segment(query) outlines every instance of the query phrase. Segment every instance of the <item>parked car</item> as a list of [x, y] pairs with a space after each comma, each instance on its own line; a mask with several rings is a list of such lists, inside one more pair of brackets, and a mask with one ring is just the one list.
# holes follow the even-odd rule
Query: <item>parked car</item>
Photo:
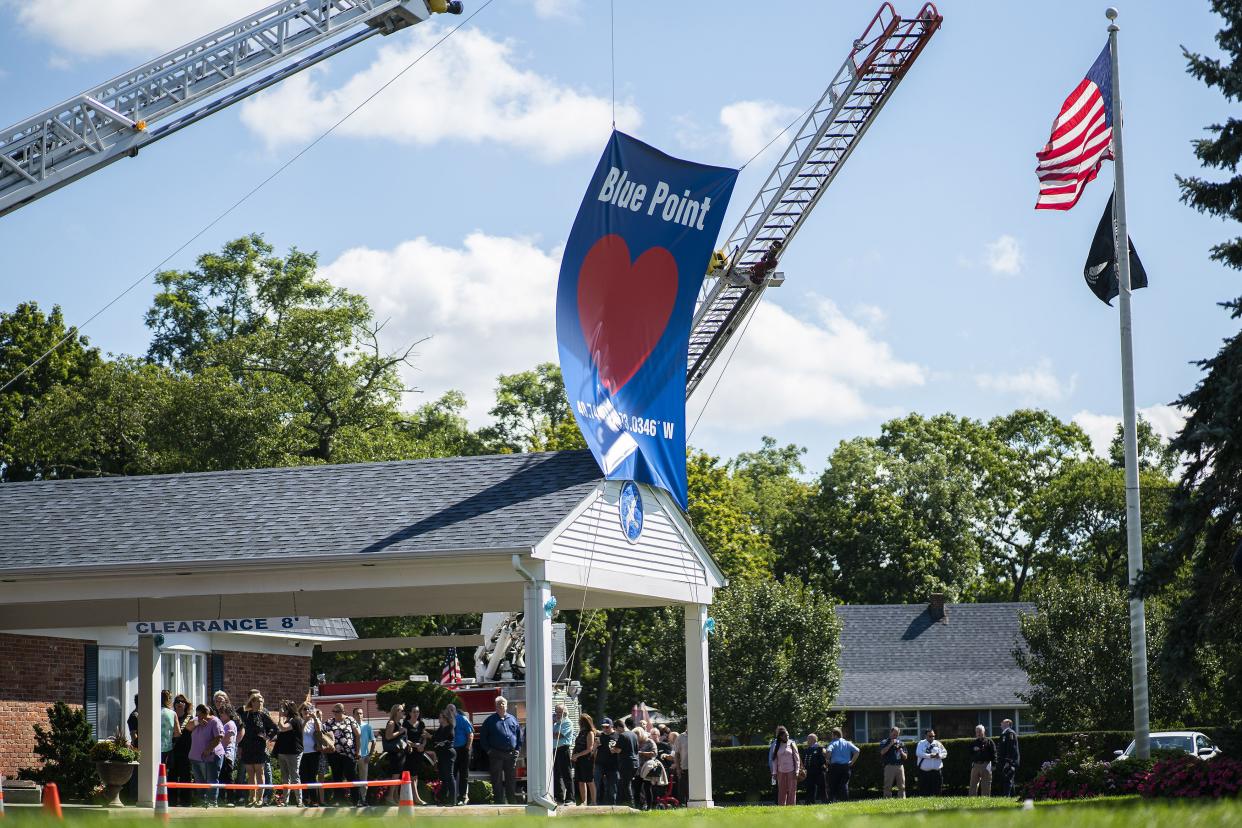
[[[1165, 731], [1150, 734], [1150, 747], [1152, 751], [1159, 750], [1179, 750], [1206, 760], [1216, 755], [1220, 750], [1209, 738], [1202, 733], [1193, 731]], [[1115, 755], [1122, 758], [1129, 758], [1135, 750], [1135, 744], [1133, 740], [1126, 749], [1115, 751]]]

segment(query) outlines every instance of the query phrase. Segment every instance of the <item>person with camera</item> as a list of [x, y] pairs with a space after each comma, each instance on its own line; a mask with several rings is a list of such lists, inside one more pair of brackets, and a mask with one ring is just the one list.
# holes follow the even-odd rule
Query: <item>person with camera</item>
[[[309, 784], [317, 782], [321, 755], [320, 751], [325, 735], [321, 719], [321, 712], [308, 702], [303, 702], [298, 709], [299, 718], [303, 721], [302, 734], [302, 751], [299, 761], [299, 781]], [[318, 788], [309, 788], [304, 791], [302, 801], [307, 806], [317, 806], [323, 803], [323, 790]]]
[[[300, 772], [301, 758], [304, 746], [303, 733], [304, 722], [292, 700], [282, 700], [280, 714], [277, 724], [278, 731], [275, 742], [275, 751], [280, 769], [282, 782], [288, 784], [300, 784]], [[278, 802], [282, 805], [295, 804], [302, 808], [303, 798], [301, 789], [290, 789], [283, 792], [283, 796]]]
[[936, 739], [935, 731], [929, 728], [926, 732], [924, 740], [920, 741], [916, 748], [916, 759], [918, 771], [918, 784], [920, 796], [935, 796], [940, 794], [942, 786], [942, 776], [943, 762], [947, 755], [947, 751], [941, 742]]
[[900, 730], [896, 727], [892, 727], [888, 737], [879, 743], [883, 771], [882, 786], [882, 798], [891, 798], [894, 786], [896, 787], [898, 798], [906, 799], [906, 791], [904, 763], [907, 757], [907, 752], [900, 737]]

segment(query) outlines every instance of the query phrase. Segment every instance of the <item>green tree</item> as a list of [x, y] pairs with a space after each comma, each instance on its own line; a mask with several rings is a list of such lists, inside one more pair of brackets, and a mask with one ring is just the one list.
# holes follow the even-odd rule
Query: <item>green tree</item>
[[854, 603], [896, 603], [921, 600], [936, 588], [967, 590], [976, 580], [982, 564], [981, 528], [989, 517], [988, 505], [981, 493], [976, 468], [984, 428], [977, 422], [944, 414], [929, 419], [915, 414], [885, 423], [879, 438], [858, 438], [842, 442], [833, 453], [796, 523], [778, 574], [790, 574], [840, 601]]
[[[84, 381], [101, 360], [97, 349], [90, 347], [86, 338], [66, 328], [60, 306], [55, 306], [50, 313], [43, 313], [34, 301], [18, 305], [12, 313], [0, 312], [0, 385], [12, 382], [0, 395], [0, 481], [29, 480], [46, 476], [46, 471], [39, 462], [14, 444], [14, 434], [41, 399], [53, 389], [76, 386]], [[32, 368], [28, 368], [46, 352], [46, 358]], [[63, 339], [63, 345], [53, 347]]]
[[540, 363], [535, 369], [498, 377], [495, 406], [489, 412], [495, 423], [480, 433], [496, 452], [549, 451], [586, 448], [569, 406], [559, 366], [554, 363]]
[[425, 404], [401, 419], [400, 429], [411, 443], [411, 457], [440, 457], [473, 456], [487, 453], [489, 449], [487, 442], [479, 433], [471, 429], [464, 415], [467, 400], [460, 391], [452, 390], [442, 395], [439, 399]]
[[1045, 410], [1022, 409], [989, 421], [984, 430], [974, 433], [976, 440], [969, 461], [974, 466], [986, 511], [981, 526], [985, 580], [979, 590], [980, 596], [1020, 601], [1031, 577], [1054, 564], [1065, 550], [1054, 540], [1048, 492], [1076, 462], [1091, 456], [1090, 440], [1077, 424], [1063, 422]]
[[13, 432], [13, 444], [39, 467], [43, 478], [146, 474], [282, 466], [306, 461], [299, 456], [299, 431], [288, 423], [280, 398], [237, 384], [224, 368], [206, 368], [194, 375], [130, 358], [120, 358], [97, 366], [81, 384], [56, 386], [43, 395]]
[[840, 687], [839, 659], [841, 623], [828, 598], [794, 579], [739, 582], [719, 592], [710, 613], [715, 625], [710, 644], [713, 704], [711, 712], [713, 729], [720, 734], [734, 734], [744, 742], [773, 733], [779, 724], [796, 733], [824, 726], [832, 719], [831, 705]]
[[[417, 649], [404, 648], [341, 652], [315, 652], [312, 658], [312, 672], [325, 674], [327, 682], [385, 679], [404, 680], [414, 674], [424, 674], [437, 681], [446, 655], [444, 649]], [[366, 639], [434, 635], [466, 631], [477, 634], [482, 618], [478, 613], [461, 615], [376, 617], [351, 619], [359, 638]], [[465, 676], [473, 674], [473, 650], [460, 649], [458, 653]]]
[[220, 253], [200, 256], [196, 270], [157, 273], [159, 289], [145, 320], [154, 333], [148, 357], [159, 364], [194, 374], [213, 367], [224, 367], [240, 384], [283, 398], [290, 418], [303, 433], [300, 455], [312, 462], [342, 462], [387, 458], [401, 451], [393, 440], [401, 394], [409, 390], [399, 380], [398, 367], [407, 363], [414, 346], [395, 353], [384, 352], [379, 343], [380, 329], [366, 300], [316, 277], [317, 255], [293, 250], [286, 257], [272, 256], [273, 250], [257, 233], [228, 243]]
[[700, 451], [691, 450], [687, 462], [688, 494], [688, 519], [729, 580], [761, 578], [771, 576], [773, 555], [769, 537], [757, 528], [745, 510], [747, 494], [744, 487], [717, 458]]
[[[1021, 617], [1020, 628], [1025, 645], [1012, 651], [1017, 664], [1028, 674], [1032, 691], [1022, 695], [1043, 730], [1058, 731], [1129, 729], [1133, 723], [1127, 591], [1115, 585], [1100, 583], [1088, 577], [1076, 577], [1042, 584], [1035, 597], [1036, 613]], [[1175, 691], [1156, 673], [1149, 680], [1151, 711], [1154, 722], [1175, 726], [1194, 713], [1188, 697]], [[1148, 602], [1146, 615], [1149, 652], [1159, 652], [1165, 641], [1164, 611], [1160, 603]]]
[[[1218, 698], [1223, 708], [1235, 717], [1242, 704], [1242, 649], [1236, 645], [1242, 637], [1242, 581], [1230, 569], [1242, 537], [1242, 332], [1235, 332], [1213, 357], [1197, 363], [1204, 373], [1196, 387], [1177, 401], [1189, 417], [1170, 447], [1185, 460], [1184, 472], [1172, 496], [1169, 517], [1174, 537], [1169, 545], [1149, 556], [1147, 592], [1158, 589], [1174, 603], [1169, 645], [1161, 654], [1162, 667], [1170, 678], [1209, 693], [1214, 677], [1225, 676]], [[1242, 157], [1242, 120], [1232, 117], [1206, 128], [1211, 136], [1194, 141], [1195, 154], [1203, 166], [1226, 173], [1220, 181], [1193, 176], [1178, 178], [1182, 200], [1198, 211], [1237, 223], [1242, 217], [1242, 178], [1237, 169]], [[1242, 98], [1242, 4], [1234, 0], [1213, 0], [1211, 7], [1224, 21], [1215, 39], [1224, 57], [1212, 58], [1184, 50], [1190, 74], [1222, 93], [1234, 105]], [[1242, 237], [1235, 235], [1211, 248], [1211, 258], [1231, 268], [1242, 269]], [[1233, 320], [1242, 319], [1241, 295], [1221, 304]], [[1214, 670], [1202, 670], [1200, 660], [1206, 652], [1218, 660]]]
[[798, 514], [804, 509], [812, 487], [800, 478], [807, 472], [802, 460], [807, 449], [791, 444], [779, 446], [774, 438], [764, 435], [759, 450], [752, 452], [742, 452], [727, 465], [738, 487], [741, 507], [748, 516], [755, 531], [768, 538], [773, 548], [774, 557], [779, 558], [796, 524]]

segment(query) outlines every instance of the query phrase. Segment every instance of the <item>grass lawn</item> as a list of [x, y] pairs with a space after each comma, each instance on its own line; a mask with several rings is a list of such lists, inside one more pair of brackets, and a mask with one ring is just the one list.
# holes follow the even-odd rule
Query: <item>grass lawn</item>
[[[903, 828], [910, 825], [946, 828], [1126, 828], [1157, 826], [1184, 828], [1211, 828], [1242, 825], [1242, 800], [1162, 802], [1143, 801], [1133, 797], [1041, 804], [1032, 811], [1023, 811], [1019, 804], [1002, 800], [943, 797], [933, 800], [866, 800], [842, 804], [788, 808], [769, 806], [745, 806], [720, 808], [709, 811], [681, 810], [641, 814], [568, 816], [572, 823], [600, 825], [604, 828], [637, 828], [641, 823], [681, 828], [758, 826], [772, 828], [801, 828], [824, 824], [836, 828], [884, 828], [884, 817], [901, 814]], [[284, 828], [305, 817], [292, 817], [269, 810], [258, 812], [223, 812], [218, 819], [199, 816], [179, 819], [174, 809], [171, 822], [183, 821], [187, 828], [258, 826]], [[522, 826], [526, 828], [546, 820], [540, 817], [435, 817], [422, 814], [412, 821], [437, 826], [468, 825], [472, 828]], [[152, 825], [153, 818], [146, 813], [129, 818], [77, 810], [65, 813], [68, 821], [120, 828]], [[311, 817], [336, 826], [364, 828], [378, 824], [411, 824], [411, 819], [360, 817], [347, 810], [329, 811]], [[38, 810], [9, 809], [7, 823], [26, 826], [54, 826]]]

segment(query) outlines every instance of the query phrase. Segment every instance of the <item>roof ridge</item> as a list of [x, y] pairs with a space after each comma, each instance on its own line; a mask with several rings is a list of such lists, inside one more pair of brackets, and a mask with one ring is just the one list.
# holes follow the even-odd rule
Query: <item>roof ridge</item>
[[132, 475], [114, 475], [73, 478], [64, 478], [6, 482], [0, 485], [0, 495], [10, 487], [24, 487], [34, 484], [43, 486], [62, 485], [80, 485], [114, 483], [120, 481], [153, 481], [175, 479], [192, 479], [199, 480], [230, 476], [243, 477], [274, 474], [311, 473], [323, 473], [327, 471], [356, 470], [371, 468], [391, 468], [441, 464], [492, 461], [511, 458], [511, 462], [571, 455], [590, 455], [586, 448], [554, 451], [499, 453], [480, 455], [457, 455], [444, 457], [346, 463], [316, 463], [300, 465], [164, 473]]

